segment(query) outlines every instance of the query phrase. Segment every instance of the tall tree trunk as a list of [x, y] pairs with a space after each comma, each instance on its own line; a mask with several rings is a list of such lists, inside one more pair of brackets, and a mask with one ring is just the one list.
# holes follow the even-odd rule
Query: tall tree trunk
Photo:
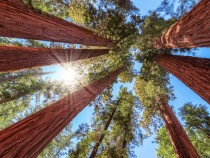
[[177, 158], [198, 158], [200, 157], [197, 152], [190, 140], [185, 131], [176, 117], [174, 113], [171, 108], [165, 100], [166, 99], [161, 98], [160, 102], [159, 100], [160, 106], [160, 111], [162, 115], [162, 117], [165, 123], [166, 129], [172, 144]]
[[155, 58], [155, 62], [162, 67], [167, 71], [172, 74], [180, 80], [206, 101], [210, 104], [210, 59], [199, 58], [195, 57], [184, 56], [166, 55], [159, 55]]
[[[95, 158], [97, 153], [98, 149], [100, 146], [105, 136], [105, 133], [102, 133], [99, 139], [95, 144], [93, 149], [89, 157], [90, 158]], [[104, 127], [103, 132], [106, 132], [111, 123], [112, 120], [116, 111], [117, 107], [115, 107], [108, 120]]]
[[28, 68], [44, 66], [56, 64], [60, 64], [83, 59], [94, 57], [105, 54], [109, 53], [109, 49], [58, 49], [38, 48], [17, 47], [14, 47], [0, 46], [0, 72], [14, 71]]
[[31, 77], [36, 77], [45, 75], [54, 73], [56, 72], [39, 72], [35, 73], [31, 73], [25, 74], [27, 73], [21, 74], [19, 74], [15, 75], [2, 78], [0, 76], [0, 84], [7, 83], [5, 82], [10, 82], [14, 81], [18, 79], [30, 77], [33, 76]]
[[92, 32], [82, 27], [76, 25], [67, 21], [46, 13], [42, 12], [43, 11], [33, 9], [25, 6], [20, 3], [14, 3], [10, 0], [0, 0], [0, 36], [19, 38], [50, 41], [55, 42], [59, 42], [79, 44], [98, 46], [108, 46], [108, 47], [112, 45], [111, 41], [103, 38], [96, 35]]
[[38, 155], [53, 138], [60, 132], [61, 132], [64, 127], [69, 124], [70, 121], [81, 111], [103, 91], [108, 85], [112, 83], [123, 69], [124, 68], [119, 68], [100, 80], [95, 81], [90, 84], [71, 94], [58, 101], [53, 103], [49, 106], [24, 119], [9, 127], [1, 131], [0, 132], [0, 157], [10, 157], [10, 158], [14, 157], [19, 158], [19, 157], [23, 158], [28, 157], [32, 158], [33, 157], [37, 157]]
[[179, 20], [169, 29], [162, 36], [154, 45], [157, 48], [184, 48], [205, 47], [209, 47], [210, 45], [210, 1], [208, 0], [201, 0], [192, 10], [185, 15]]

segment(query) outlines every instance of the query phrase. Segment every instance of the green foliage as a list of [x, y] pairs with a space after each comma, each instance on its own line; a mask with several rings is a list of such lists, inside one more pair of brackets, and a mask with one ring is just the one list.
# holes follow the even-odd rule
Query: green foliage
[[173, 147], [169, 138], [165, 127], [161, 127], [163, 128], [160, 128], [157, 134], [156, 139], [156, 143], [158, 144], [158, 148], [156, 149], [157, 153], [157, 157], [160, 158], [176, 158], [176, 155], [175, 155]]
[[[142, 142], [141, 132], [138, 129], [138, 119], [137, 117], [138, 115], [135, 110], [139, 105], [139, 102], [138, 102], [136, 97], [131, 93], [133, 92], [128, 92], [127, 89], [122, 87], [119, 93], [119, 97], [118, 98], [114, 103], [117, 107], [113, 122], [112, 123], [110, 130], [108, 131], [102, 146], [101, 148], [101, 152], [99, 153], [98, 157], [123, 157], [121, 156], [128, 157], [128, 155], [130, 155], [135, 156], [132, 152], [132, 147], [138, 145]], [[121, 131], [120, 133], [118, 132]]]
[[72, 150], [69, 151], [69, 157], [72, 158], [80, 158], [87, 157], [88, 153], [90, 152], [91, 146], [92, 145], [90, 145], [93, 140], [94, 140], [95, 136], [94, 137], [95, 133], [93, 132], [89, 132], [89, 133], [85, 135], [85, 138], [84, 136], [78, 144], [77, 142], [76, 148]]
[[21, 0], [25, 3], [24, 4], [33, 9], [35, 8], [41, 11], [43, 11], [54, 15], [62, 18], [66, 18], [68, 14], [67, 12], [69, 5], [65, 1], [61, 0]]
[[27, 97], [27, 98], [16, 100], [6, 103], [5, 104], [0, 106], [0, 130], [2, 130], [10, 125], [12, 125], [14, 122], [13, 118], [14, 119], [18, 113], [23, 112], [29, 105], [32, 98], [31, 97]]
[[[33, 77], [29, 77], [29, 79], [28, 80], [24, 78], [19, 78], [19, 80], [14, 81], [7, 83], [1, 84], [0, 89], [0, 102], [1, 104], [5, 104], [7, 102], [18, 99], [24, 97], [30, 96], [31, 95], [37, 91], [39, 91], [43, 89], [44, 83], [42, 79], [37, 78]], [[6, 74], [2, 74], [0, 75], [4, 75]]]
[[72, 146], [71, 138], [72, 140], [74, 137], [74, 135], [71, 130], [72, 126], [70, 123], [69, 125], [62, 130], [62, 132], [57, 135], [47, 146], [44, 150], [38, 157], [39, 158], [53, 157], [55, 158], [60, 156], [66, 154], [66, 153]]
[[149, 50], [155, 51], [155, 49], [153, 47], [153, 45], [156, 39], [162, 35], [170, 26], [176, 22], [176, 20], [174, 19], [165, 20], [164, 18], [159, 17], [159, 15], [154, 12], [155, 13], [152, 13], [148, 16], [143, 19], [144, 21], [140, 28], [141, 29], [141, 33], [138, 39], [137, 47], [141, 50], [140, 51], [146, 54], [145, 50], [146, 51], [151, 51]]
[[[144, 22], [141, 26], [141, 33], [138, 39], [138, 43], [136, 43], [136, 47], [140, 50], [136, 55], [136, 60], [142, 62], [142, 67], [140, 73], [140, 75], [136, 77], [135, 90], [136, 94], [138, 95], [144, 110], [142, 118], [141, 124], [143, 128], [147, 129], [148, 133], [146, 134], [151, 134], [151, 129], [149, 128], [152, 124], [153, 129], [157, 130], [159, 119], [159, 105], [157, 102], [157, 98], [162, 97], [166, 98], [166, 100], [174, 99], [173, 91], [173, 87], [170, 85], [169, 80], [168, 73], [156, 64], [154, 62], [154, 57], [159, 54], [159, 51], [153, 47], [154, 42], [157, 38], [161, 36], [164, 31], [168, 29], [175, 21], [174, 19], [166, 20], [160, 17], [155, 13], [151, 13], [150, 15], [144, 18]], [[163, 50], [165, 51], [160, 53], [171, 53], [171, 50]]]
[[135, 47], [139, 49], [139, 53], [136, 54], [136, 60], [141, 62], [145, 62], [151, 61], [149, 62], [154, 62], [155, 56], [158, 56], [158, 54], [181, 54], [183, 53], [194, 54], [195, 49], [165, 49], [159, 50], [154, 48], [155, 41], [159, 38], [160, 38], [162, 34], [166, 31], [177, 21], [175, 18], [171, 18], [167, 20], [161, 17], [160, 16], [160, 15], [155, 12], [153, 12], [148, 16], [143, 17], [143, 22], [140, 27], [141, 32], [139, 37], [138, 38], [138, 42], [136, 42]]
[[[176, 20], [174, 19], [165, 20], [164, 18], [159, 17], [159, 15], [154, 12], [155, 13], [152, 13], [148, 16], [144, 17], [143, 21], [144, 21], [141, 25], [140, 30], [141, 28], [141, 33], [139, 37], [138, 38], [138, 43], [137, 41], [135, 45], [139, 50], [139, 51], [136, 55], [136, 60], [140, 61], [141, 62], [152, 62], [154, 61], [154, 57], [160, 53], [159, 50], [155, 49], [153, 46], [155, 42], [172, 24], [176, 22]], [[166, 49], [168, 50], [162, 50], [161, 53], [171, 54], [171, 49]]]
[[95, 14], [95, 10], [93, 6], [89, 1], [85, 0], [71, 0], [70, 3], [68, 11], [68, 15], [72, 21], [78, 24], [83, 25], [87, 25], [87, 21], [90, 21], [93, 14]]
[[135, 90], [136, 94], [138, 95], [142, 106], [143, 106], [144, 111], [143, 114], [140, 124], [141, 124], [142, 128], [146, 129], [148, 133], [146, 134], [151, 134], [151, 131], [150, 126], [152, 125], [155, 130], [157, 130], [158, 124], [159, 123], [161, 122], [159, 116], [159, 106], [160, 106], [157, 100], [159, 97], [163, 97], [168, 98], [167, 89], [165, 86], [157, 85], [152, 81], [151, 80], [147, 81], [146, 81], [139, 76], [136, 77]]
[[163, 16], [167, 16], [171, 18], [175, 18], [178, 19], [182, 17], [186, 13], [192, 9], [197, 3], [200, 0], [181, 0], [183, 1], [177, 0], [163, 0], [161, 4], [157, 9], [157, 12], [161, 13]]
[[186, 103], [180, 110], [180, 114], [183, 120], [185, 120], [186, 126], [187, 129], [193, 133], [194, 132], [197, 130], [198, 130], [203, 133], [205, 133], [209, 138], [210, 136], [210, 119], [209, 112], [208, 112], [206, 107], [201, 105], [197, 106], [198, 105], [194, 105], [191, 103]]
[[136, 28], [140, 20], [139, 16], [137, 16], [138, 10], [133, 4], [130, 0], [127, 0], [124, 2], [113, 0], [115, 1], [98, 1], [78, 0], [80, 1], [73, 0], [69, 1], [61, 0], [55, 0], [41, 1], [32, 1], [33, 7], [35, 7], [48, 12], [54, 13], [55, 15], [67, 18], [76, 23], [84, 26], [92, 30], [102, 36], [106, 38], [111, 39], [115, 41], [119, 41], [138, 32]]
[[20, 42], [15, 40], [13, 40], [9, 38], [4, 37], [0, 37], [0, 46], [22, 46], [24, 45]]
[[[121, 88], [117, 100], [114, 99], [111, 93], [112, 91], [112, 85], [101, 94], [93, 104], [95, 112], [93, 117], [93, 121], [91, 126], [93, 130], [89, 132], [87, 136], [80, 140], [75, 149], [70, 152], [70, 157], [87, 157], [93, 149], [93, 146], [100, 138], [103, 134], [105, 136], [100, 144], [100, 146], [97, 153], [97, 157], [105, 158], [106, 157], [121, 157], [123, 154], [125, 158], [129, 155], [133, 155], [132, 147], [138, 145], [142, 139], [141, 134], [137, 127], [138, 127], [138, 123], [137, 118], [138, 114], [135, 109], [140, 105], [137, 99], [132, 93], [133, 92], [128, 92], [126, 88]], [[112, 115], [110, 114], [114, 114], [112, 120], [108, 126], [108, 130], [103, 129]]]
[[108, 9], [113, 8], [114, 5], [114, 9], [115, 9], [120, 12], [124, 12], [128, 13], [132, 12], [136, 12], [138, 11], [138, 7], [137, 9], [133, 4], [132, 1], [128, 0], [121, 1], [119, 0], [100, 0], [100, 3], [99, 3], [101, 7], [105, 8], [103, 9]]
[[[41, 68], [36, 69], [22, 70], [18, 72], [4, 73], [0, 74], [0, 80], [2, 80], [0, 87], [0, 104], [1, 102], [0, 111], [0, 119], [1, 129], [5, 128], [18, 120], [20, 120], [37, 111], [43, 108], [43, 103], [45, 106], [49, 103], [61, 97], [67, 92], [66, 89], [61, 86], [60, 83], [52, 82], [49, 80], [42, 80], [42, 74], [43, 72]], [[33, 106], [34, 103], [38, 104], [35, 106]], [[41, 104], [39, 107], [38, 105]]]
[[209, 148], [210, 144], [210, 117], [209, 112], [208, 112], [206, 107], [202, 105], [194, 105], [191, 103], [186, 103], [180, 110], [180, 114], [185, 123], [185, 126], [188, 134], [192, 141], [192, 142], [196, 147], [198, 151], [202, 157], [206, 158], [210, 156]]

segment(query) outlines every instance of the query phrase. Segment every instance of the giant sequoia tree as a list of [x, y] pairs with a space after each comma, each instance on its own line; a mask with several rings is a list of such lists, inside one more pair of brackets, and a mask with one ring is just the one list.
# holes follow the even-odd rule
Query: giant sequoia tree
[[14, 3], [8, 0], [0, 1], [0, 20], [1, 24], [0, 29], [0, 36], [10, 37], [30, 39], [38, 40], [42, 40], [56, 42], [61, 42], [81, 44], [87, 45], [104, 46], [110, 46], [112, 45], [111, 41], [105, 39], [96, 35], [92, 32], [86, 29], [81, 27], [62, 19], [58, 18], [54, 16], [24, 5], [20, 3]]
[[[174, 18], [166, 20], [155, 13], [140, 19], [137, 9], [130, 0], [121, 1], [117, 0], [100, 0], [96, 1], [78, 0], [49, 0], [45, 1], [37, 0], [2, 0], [0, 4], [0, 35], [21, 38], [28, 38], [58, 42], [69, 42], [79, 44], [112, 47], [108, 55], [108, 49], [97, 50], [93, 47], [74, 45], [83, 49], [66, 49], [66, 44], [52, 43], [45, 43], [29, 40], [24, 43], [16, 42], [6, 38], [0, 38], [0, 60], [0, 71], [10, 71], [34, 67], [74, 61], [71, 65], [79, 65], [78, 71], [84, 71], [84, 76], [79, 86], [92, 82], [78, 90], [78, 86], [74, 87], [74, 92], [64, 97], [62, 96], [71, 90], [68, 86], [63, 92], [60, 85], [53, 85], [52, 81], [47, 84], [35, 85], [39, 81], [37, 76], [22, 76], [10, 78], [10, 74], [3, 74], [3, 82], [11, 84], [11, 88], [3, 85], [3, 92], [0, 88], [0, 104], [2, 100], [9, 106], [2, 108], [7, 115], [12, 109], [12, 115], [4, 120], [8, 121], [0, 127], [6, 127], [13, 121], [20, 121], [0, 132], [0, 157], [36, 157], [47, 145], [47, 147], [39, 156], [57, 157], [65, 153], [74, 158], [83, 157], [120, 157], [134, 157], [132, 150], [142, 139], [136, 110], [139, 105], [137, 98], [125, 88], [121, 88], [118, 98], [114, 98], [110, 87], [92, 103], [95, 111], [91, 131], [85, 126], [72, 134], [70, 121], [88, 104], [92, 101], [122, 72], [119, 78], [119, 82], [131, 82], [135, 75], [133, 69], [133, 53], [129, 48], [135, 43], [139, 51], [135, 58], [142, 63], [141, 73], [136, 78], [135, 90], [139, 97], [144, 111], [140, 125], [151, 133], [151, 124], [153, 129], [158, 130], [162, 118], [165, 124], [167, 132], [177, 157], [184, 158], [195, 158], [199, 157], [191, 142], [168, 103], [168, 101], [174, 98], [167, 71], [173, 74], [209, 102], [209, 60], [189, 57], [174, 56], [178, 51], [189, 53], [190, 49], [170, 49], [179, 44], [178, 48], [201, 46], [208, 45], [208, 32], [202, 40], [198, 33], [206, 34], [209, 22], [204, 23], [205, 28], [201, 30], [201, 23], [210, 16], [208, 9], [210, 3], [204, 0], [189, 13], [181, 19], [167, 31], [170, 26], [178, 20]], [[199, 137], [206, 138], [209, 134], [207, 117], [200, 122], [206, 129], [196, 124], [190, 124], [203, 132]], [[162, 41], [168, 41], [164, 47], [160, 41], [156, 43], [167, 49], [154, 49], [154, 42], [166, 31], [162, 37]], [[71, 139], [80, 137], [79, 142], [73, 151]], [[185, 1], [179, 8], [181, 16], [186, 11], [184, 7], [187, 2]], [[35, 100], [31, 98], [36, 98], [36, 104], [26, 109], [24, 108]], [[181, 114], [191, 113], [191, 109], [185, 108]], [[187, 20], [199, 16], [199, 18], [187, 24]], [[83, 28], [67, 21], [64, 18], [83, 26]], [[7, 46], [11, 44], [18, 46], [27, 46], [32, 48]], [[181, 44], [173, 38], [186, 42]], [[174, 38], [165, 34], [176, 34]], [[121, 68], [116, 70], [121, 65], [125, 65], [124, 70]], [[33, 80], [29, 87], [27, 80]], [[139, 27], [141, 27], [141, 34], [139, 37]], [[194, 35], [189, 31], [197, 31]], [[14, 104], [20, 106], [16, 110]], [[0, 112], [0, 121], [3, 117]], [[47, 14], [53, 12], [54, 16]], [[98, 36], [89, 30], [96, 32]], [[190, 131], [196, 131], [193, 127]], [[183, 37], [179, 34], [185, 33]], [[138, 36], [138, 42], [135, 41]]]
[[[142, 67], [139, 75], [136, 79], [136, 91], [144, 108], [144, 111], [142, 119], [141, 124], [143, 128], [148, 129], [149, 133], [151, 132], [150, 125], [153, 125], [153, 129], [157, 129], [160, 125], [158, 120], [162, 117], [166, 125], [166, 129], [175, 150], [177, 157], [199, 157], [199, 156], [191, 143], [189, 139], [170, 107], [167, 103], [167, 101], [174, 98], [172, 88], [169, 81], [168, 73], [163, 69], [154, 63], [154, 56], [159, 56], [159, 51], [153, 48], [153, 43], [155, 38], [161, 35], [161, 32], [165, 30], [169, 25], [175, 21], [173, 19], [165, 20], [154, 13], [153, 12], [150, 16], [145, 18], [144, 23], [141, 27], [142, 32], [139, 38], [139, 42], [136, 46], [141, 50], [137, 55], [137, 59], [142, 62]], [[168, 49], [160, 52], [166, 54], [174, 54], [177, 50]], [[176, 127], [179, 129], [179, 133], [180, 134], [176, 133]], [[181, 135], [183, 139], [179, 138], [179, 134]], [[183, 51], [188, 51], [187, 49]]]
[[158, 126], [156, 121], [155, 118], [158, 119], [158, 117], [162, 117], [163, 120], [166, 126], [166, 129], [170, 139], [171, 143], [173, 146], [177, 158], [183, 158], [187, 157], [192, 158], [199, 158], [199, 156], [196, 150], [179, 122], [171, 108], [166, 101], [166, 98], [168, 98], [167, 89], [162, 83], [162, 85], [158, 84], [153, 81], [148, 81], [148, 82], [143, 79], [139, 77], [137, 78], [136, 87], [136, 91], [140, 98], [140, 100], [143, 106], [144, 106], [144, 110], [143, 119], [141, 123], [145, 129], [152, 125]]
[[210, 60], [208, 59], [199, 58], [183, 56], [176, 56], [171, 54], [178, 54], [188, 52], [189, 54], [190, 50], [188, 49], [172, 49], [158, 50], [153, 47], [154, 39], [160, 36], [162, 31], [164, 31], [169, 25], [175, 21], [173, 19], [167, 20], [160, 18], [157, 14], [153, 13], [148, 18], [147, 16], [144, 23], [141, 27], [142, 33], [139, 38], [139, 43], [137, 43], [137, 47], [140, 49], [140, 53], [137, 55], [137, 59], [143, 62], [154, 62], [162, 67], [167, 71], [175, 76], [183, 82], [196, 93], [202, 97], [205, 101], [209, 102], [209, 71], [210, 73], [209, 66]]
[[[19, 156], [23, 157], [24, 156], [30, 157], [31, 156], [37, 156], [44, 148], [63, 128], [89, 103], [106, 88], [109, 84], [113, 82], [122, 70], [121, 68], [111, 73], [105, 78], [96, 81], [69, 95], [47, 107], [30, 116], [7, 128], [1, 131], [1, 138], [0, 136], [1, 148], [0, 155], [5, 156], [14, 157]], [[36, 132], [30, 132], [33, 128]], [[22, 139], [21, 143], [14, 143], [20, 141]], [[34, 143], [30, 144], [30, 139]]]
[[44, 66], [56, 64], [61, 64], [70, 62], [98, 56], [106, 54], [109, 52], [109, 49], [57, 49], [41, 48], [37, 48], [17, 47], [7, 47], [1, 46], [0, 49], [0, 59], [1, 57], [0, 64], [0, 72], [13, 71], [17, 70], [30, 68]]
[[191, 141], [187, 135], [181, 124], [179, 122], [171, 108], [166, 101], [161, 99], [159, 102], [161, 104], [160, 109], [161, 114], [163, 119], [165, 123], [166, 129], [172, 144], [177, 158], [183, 158], [187, 157], [192, 158], [198, 158], [200, 157], [197, 152]]
[[157, 56], [154, 61], [159, 65], [162, 67], [167, 71], [175, 76], [179, 79], [196, 93], [209, 103], [210, 103], [210, 59], [199, 58], [186, 56], [182, 56], [164, 55], [157, 55]]
[[157, 48], [163, 48], [161, 49], [170, 48], [184, 48], [203, 47], [208, 47], [210, 46], [210, 42], [209, 37], [210, 37], [209, 28], [210, 21], [209, 20], [210, 16], [209, 11], [210, 13], [210, 4], [209, 0], [201, 0], [194, 8], [180, 19], [168, 30], [162, 35], [160, 39], [156, 41], [157, 42], [153, 45]]

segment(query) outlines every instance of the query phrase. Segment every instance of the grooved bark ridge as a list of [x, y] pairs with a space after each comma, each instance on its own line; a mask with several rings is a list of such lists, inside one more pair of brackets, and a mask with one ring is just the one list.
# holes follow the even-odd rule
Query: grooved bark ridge
[[153, 45], [157, 48], [163, 48], [161, 49], [168, 48], [184, 48], [205, 47], [209, 47], [210, 45], [210, 1], [208, 0], [201, 0], [192, 10], [185, 15], [179, 20], [169, 29], [164, 33], [160, 39], [156, 41], [157, 42]]
[[49, 41], [55, 42], [59, 42], [79, 44], [99, 46], [104, 46], [111, 47], [112, 44], [111, 41], [96, 35], [93, 32], [62, 19], [35, 9], [30, 8], [16, 1], [14, 4], [11, 0], [0, 0], [0, 36], [29, 39]]
[[166, 129], [172, 144], [176, 155], [176, 158], [200, 158], [195, 148], [191, 142], [185, 131], [176, 117], [170, 106], [169, 107], [168, 103], [163, 99], [161, 99], [160, 105], [161, 103], [160, 110], [162, 117], [165, 123]]
[[167, 71], [172, 74], [180, 80], [186, 85], [190, 88], [202, 98], [207, 102], [210, 104], [210, 59], [201, 58], [186, 56], [165, 55], [162, 54], [163, 55], [159, 55], [155, 58], [155, 62], [162, 67]]
[[56, 64], [60, 64], [83, 59], [94, 57], [101, 55], [107, 54], [109, 51], [109, 49], [59, 49], [39, 48], [15, 47], [13, 46], [0, 46], [0, 72], [5, 72], [18, 70], [36, 67], [51, 65]]
[[5, 158], [9, 157], [10, 158], [26, 158], [31, 157], [29, 158], [37, 157], [38, 155], [53, 138], [62, 131], [63, 128], [81, 111], [103, 91], [108, 85], [112, 83], [123, 69], [123, 67], [114, 71], [105, 77], [99, 80], [95, 81], [79, 90], [71, 94], [41, 110], [30, 116], [5, 129], [0, 132], [0, 157]]

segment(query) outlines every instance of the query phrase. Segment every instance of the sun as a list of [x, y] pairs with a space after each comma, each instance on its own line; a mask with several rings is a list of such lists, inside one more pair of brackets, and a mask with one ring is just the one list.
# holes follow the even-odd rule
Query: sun
[[67, 67], [63, 68], [62, 72], [60, 78], [61, 76], [61, 79], [66, 83], [64, 84], [72, 85], [76, 85], [77, 83], [78, 75], [75, 69], [74, 68], [69, 66], [70, 67]]

